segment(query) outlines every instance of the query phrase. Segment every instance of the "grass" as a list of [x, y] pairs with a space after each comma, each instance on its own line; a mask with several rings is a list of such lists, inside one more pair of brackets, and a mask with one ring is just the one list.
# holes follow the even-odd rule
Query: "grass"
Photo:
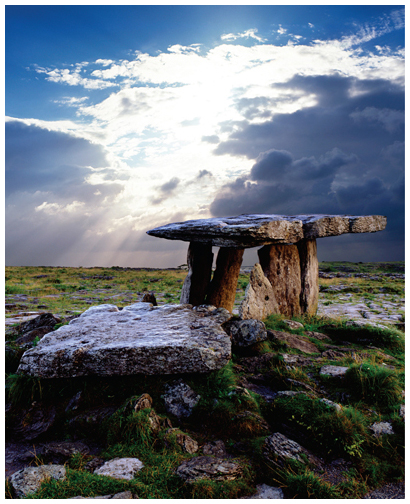
[[[13, 407], [6, 419], [6, 433], [18, 420], [21, 409], [29, 411], [34, 401], [46, 408], [52, 405], [56, 408], [55, 434], [59, 440], [84, 435], [102, 445], [102, 458], [138, 457], [145, 466], [131, 481], [120, 481], [87, 472], [84, 466], [92, 457], [76, 453], [67, 463], [67, 477], [65, 481], [46, 480], [31, 498], [60, 499], [80, 495], [89, 497], [112, 494], [128, 490], [140, 498], [173, 499], [206, 499], [239, 498], [253, 495], [259, 483], [282, 487], [286, 498], [332, 499], [361, 497], [371, 489], [385, 482], [401, 481], [404, 477], [404, 423], [399, 414], [404, 384], [404, 333], [391, 325], [384, 328], [351, 326], [347, 321], [313, 316], [295, 317], [304, 327], [291, 330], [280, 315], [271, 315], [265, 322], [267, 329], [287, 332], [306, 337], [322, 352], [328, 349], [341, 350], [343, 357], [335, 360], [325, 359], [319, 354], [307, 355], [274, 340], [267, 340], [235, 353], [227, 366], [208, 374], [187, 374], [182, 378], [201, 397], [191, 416], [180, 420], [167, 413], [162, 396], [166, 385], [178, 376], [135, 376], [111, 378], [91, 377], [66, 380], [42, 380], [14, 374], [22, 350], [11, 340], [17, 336], [8, 334], [9, 348], [6, 358], [6, 399]], [[6, 268], [6, 302], [24, 305], [19, 310], [31, 311], [39, 305], [47, 305], [46, 310], [64, 317], [102, 303], [112, 303], [120, 307], [139, 301], [146, 292], [155, 292], [159, 304], [177, 303], [186, 271], [113, 268], [14, 268]], [[359, 277], [320, 279], [320, 286], [345, 285], [353, 303], [363, 299], [373, 304], [388, 302], [401, 303], [404, 281], [383, 276], [383, 272], [402, 273], [403, 263], [320, 263], [321, 271], [373, 276], [377, 279]], [[281, 432], [322, 458], [325, 464], [340, 457], [351, 464], [340, 482], [330, 486], [322, 470], [289, 460], [282, 468], [269, 466], [262, 454], [263, 441], [273, 432]], [[223, 440], [228, 451], [241, 466], [243, 477], [232, 481], [203, 480], [190, 484], [184, 483], [175, 473], [175, 468], [185, 460], [201, 455], [204, 444], [217, 439]], [[247, 381], [269, 387], [274, 391], [290, 390], [304, 392], [293, 396], [280, 396], [270, 403], [243, 385]], [[135, 399], [144, 393], [150, 393], [160, 427], [152, 431], [150, 420], [153, 410], [132, 411]], [[169, 423], [197, 441], [200, 451], [194, 454], [185, 453], [177, 442], [177, 435], [168, 432]], [[349, 367], [344, 379], [320, 376], [320, 367], [330, 363]], [[87, 422], [87, 410], [110, 407], [116, 412], [106, 417], [98, 426]], [[368, 426], [379, 421], [391, 421], [394, 434], [375, 438]], [[249, 275], [241, 274], [238, 281], [237, 303], [243, 298]], [[81, 391], [81, 404], [78, 411], [65, 412], [68, 402]], [[283, 357], [285, 353], [305, 357], [306, 364], [288, 365]], [[338, 302], [345, 292], [321, 293], [321, 299], [329, 303]], [[254, 373], [246, 372], [247, 359], [264, 359]], [[77, 422], [74, 433], [69, 423], [80, 414], [84, 414], [83, 424]], [[320, 400], [325, 397], [341, 405], [340, 411]], [[6, 498], [13, 498], [11, 487], [6, 481]], [[307, 332], [320, 333], [310, 337]]]

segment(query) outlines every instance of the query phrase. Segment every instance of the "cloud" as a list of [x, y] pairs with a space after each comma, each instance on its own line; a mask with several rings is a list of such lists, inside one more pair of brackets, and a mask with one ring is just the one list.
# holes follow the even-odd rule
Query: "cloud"
[[366, 120], [370, 122], [377, 122], [381, 123], [386, 130], [391, 133], [395, 131], [404, 126], [404, 111], [392, 110], [387, 108], [381, 109], [374, 107], [366, 107], [364, 110], [360, 111], [353, 112], [349, 115], [356, 121]]
[[175, 190], [179, 185], [181, 181], [178, 177], [173, 177], [168, 181], [163, 184], [159, 187], [159, 196], [152, 198], [151, 201], [153, 205], [157, 205], [163, 202], [167, 199], [173, 196]]
[[235, 34], [229, 33], [231, 34], [225, 34], [221, 36], [221, 40], [233, 41], [239, 39], [244, 38], [248, 38], [246, 39], [252, 38], [260, 42], [263, 42], [267, 40], [263, 38], [257, 35], [256, 35], [258, 31], [257, 29], [249, 29], [244, 32]]

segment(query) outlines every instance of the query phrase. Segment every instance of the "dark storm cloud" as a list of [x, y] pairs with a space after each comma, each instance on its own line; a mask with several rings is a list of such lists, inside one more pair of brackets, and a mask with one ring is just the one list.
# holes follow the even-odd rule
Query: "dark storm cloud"
[[[265, 122], [254, 124], [244, 121], [230, 128], [226, 122], [220, 127], [231, 133], [228, 140], [219, 144], [214, 152], [219, 155], [244, 156], [256, 160], [250, 172], [225, 185], [216, 196], [210, 207], [212, 214], [216, 216], [257, 213], [296, 214], [300, 213], [373, 214], [386, 215], [388, 220], [386, 231], [361, 240], [363, 247], [372, 247], [372, 258], [378, 248], [396, 259], [402, 258], [404, 241], [404, 93], [401, 87], [384, 80], [363, 81], [337, 76], [302, 77], [298, 75], [288, 82], [275, 87], [315, 96], [318, 104], [289, 114], [277, 114]], [[386, 240], [393, 245], [390, 251], [385, 245]], [[254, 106], [264, 105], [263, 100], [254, 102]], [[325, 244], [333, 254], [336, 248]]]
[[209, 177], [213, 177], [213, 174], [209, 171], [205, 169], [201, 170], [200, 169], [198, 176], [196, 177], [198, 180], [203, 178], [207, 176]]
[[164, 201], [170, 197], [174, 195], [174, 190], [177, 188], [181, 181], [178, 177], [173, 177], [173, 178], [163, 184], [158, 188], [159, 192], [158, 196], [151, 199], [151, 203], [155, 205], [162, 203]]
[[91, 171], [89, 167], [106, 167], [108, 163], [102, 147], [65, 133], [49, 131], [33, 125], [29, 126], [17, 121], [6, 122], [5, 150], [6, 168], [5, 174], [6, 186], [6, 197], [17, 191], [34, 192], [38, 190], [43, 191], [57, 191], [61, 194], [68, 193], [74, 186], [77, 190], [83, 183], [85, 178], [90, 175]]

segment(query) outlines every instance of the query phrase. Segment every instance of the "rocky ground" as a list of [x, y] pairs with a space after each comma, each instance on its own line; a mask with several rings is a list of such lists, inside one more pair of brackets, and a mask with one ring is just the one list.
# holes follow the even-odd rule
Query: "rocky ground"
[[[206, 377], [192, 374], [121, 380], [63, 380], [38, 383], [34, 380], [21, 382], [12, 375], [19, 357], [17, 348], [27, 349], [90, 306], [105, 303], [125, 306], [142, 300], [148, 291], [154, 291], [159, 305], [177, 302], [183, 271], [174, 276], [172, 285], [165, 286], [161, 275], [152, 271], [145, 280], [145, 290], [118, 289], [105, 273], [102, 280], [107, 286], [48, 294], [40, 291], [19, 292], [6, 295], [7, 358], [9, 377], [7, 410], [6, 477], [28, 468], [53, 467], [56, 488], [50, 484], [38, 498], [75, 498], [83, 487], [90, 488], [88, 495], [110, 498], [236, 498], [347, 498], [404, 498], [403, 468], [404, 420], [403, 377], [404, 367], [404, 318], [403, 271], [342, 271], [350, 266], [341, 264], [336, 271], [321, 271], [319, 317], [287, 321], [282, 317], [272, 317], [262, 329], [229, 328], [234, 343], [233, 358], [229, 366]], [[356, 379], [362, 384], [369, 374], [386, 372], [392, 400], [381, 397], [382, 390], [353, 388]], [[23, 485], [16, 481], [13, 489], [7, 486], [6, 497], [23, 496], [28, 489], [36, 490], [43, 473], [19, 475]], [[244, 268], [238, 283], [236, 306], [241, 302], [250, 270]], [[100, 483], [107, 469], [112, 476], [119, 469], [121, 483]], [[205, 475], [211, 483], [206, 487], [201, 479]], [[81, 276], [96, 276], [83, 271]], [[107, 463], [118, 464], [115, 470]]]

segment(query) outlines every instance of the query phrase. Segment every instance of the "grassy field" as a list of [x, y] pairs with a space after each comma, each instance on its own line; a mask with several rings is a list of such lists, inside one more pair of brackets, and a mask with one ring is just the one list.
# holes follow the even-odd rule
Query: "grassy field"
[[[29, 408], [34, 401], [46, 408], [53, 404], [57, 409], [58, 429], [53, 435], [66, 440], [81, 438], [98, 440], [102, 445], [101, 458], [136, 457], [143, 461], [144, 467], [132, 481], [117, 481], [88, 472], [85, 466], [91, 456], [76, 454], [67, 463], [66, 481], [47, 480], [31, 498], [68, 498], [78, 495], [89, 496], [104, 495], [130, 490], [141, 498], [236, 498], [255, 494], [256, 485], [263, 483], [283, 488], [286, 498], [360, 498], [370, 490], [384, 483], [402, 481], [404, 477], [404, 422], [400, 412], [404, 401], [404, 333], [394, 324], [382, 327], [349, 325], [349, 321], [316, 316], [294, 318], [304, 326], [292, 331], [281, 316], [273, 315], [264, 321], [268, 329], [289, 333], [315, 344], [318, 352], [306, 354], [270, 336], [268, 340], [233, 354], [231, 362], [221, 370], [205, 375], [185, 375], [184, 379], [201, 397], [191, 416], [180, 421], [167, 412], [162, 398], [164, 387], [174, 376], [138, 376], [115, 378], [92, 377], [67, 380], [41, 380], [18, 376], [13, 369], [6, 375], [6, 399], [12, 406], [7, 425], [12, 426], [22, 409]], [[48, 311], [63, 317], [81, 312], [93, 305], [110, 302], [120, 307], [141, 300], [144, 293], [154, 291], [159, 304], [177, 303], [186, 271], [112, 268], [24, 268], [6, 267], [6, 293], [7, 317], [19, 312]], [[340, 263], [320, 263], [321, 275], [342, 274], [334, 278], [320, 278], [321, 303], [352, 302], [363, 300], [373, 307], [401, 303], [404, 296], [404, 263], [364, 264]], [[173, 472], [182, 461], [200, 455], [205, 442], [222, 439], [228, 452], [242, 466], [243, 476], [238, 480], [213, 482], [208, 479], [187, 485]], [[263, 455], [265, 437], [280, 431], [323, 459], [320, 468], [307, 460], [300, 462], [289, 459], [278, 465], [267, 462]], [[77, 422], [75, 431], [69, 428], [75, 414], [65, 412], [68, 403], [80, 390], [84, 396], [83, 415], [92, 408], [113, 406], [117, 412], [97, 425]], [[153, 399], [153, 407], [161, 420], [161, 428], [154, 432], [150, 426], [148, 409], [134, 413], [128, 407], [142, 393], [149, 393]], [[177, 432], [188, 434], [198, 442], [200, 451], [192, 455], [184, 452], [175, 440]], [[321, 367], [329, 364], [348, 367], [344, 378], [333, 378], [320, 373]], [[375, 437], [369, 427], [376, 422], [390, 422], [393, 433]], [[241, 274], [238, 281], [237, 304], [243, 297], [249, 274]], [[275, 392], [286, 391], [270, 401], [256, 391], [261, 385]], [[170, 436], [168, 420], [180, 430]], [[11, 488], [6, 483], [6, 498], [13, 498]], [[343, 287], [338, 291], [325, 292], [330, 286]], [[36, 463], [48, 462], [40, 457]]]

